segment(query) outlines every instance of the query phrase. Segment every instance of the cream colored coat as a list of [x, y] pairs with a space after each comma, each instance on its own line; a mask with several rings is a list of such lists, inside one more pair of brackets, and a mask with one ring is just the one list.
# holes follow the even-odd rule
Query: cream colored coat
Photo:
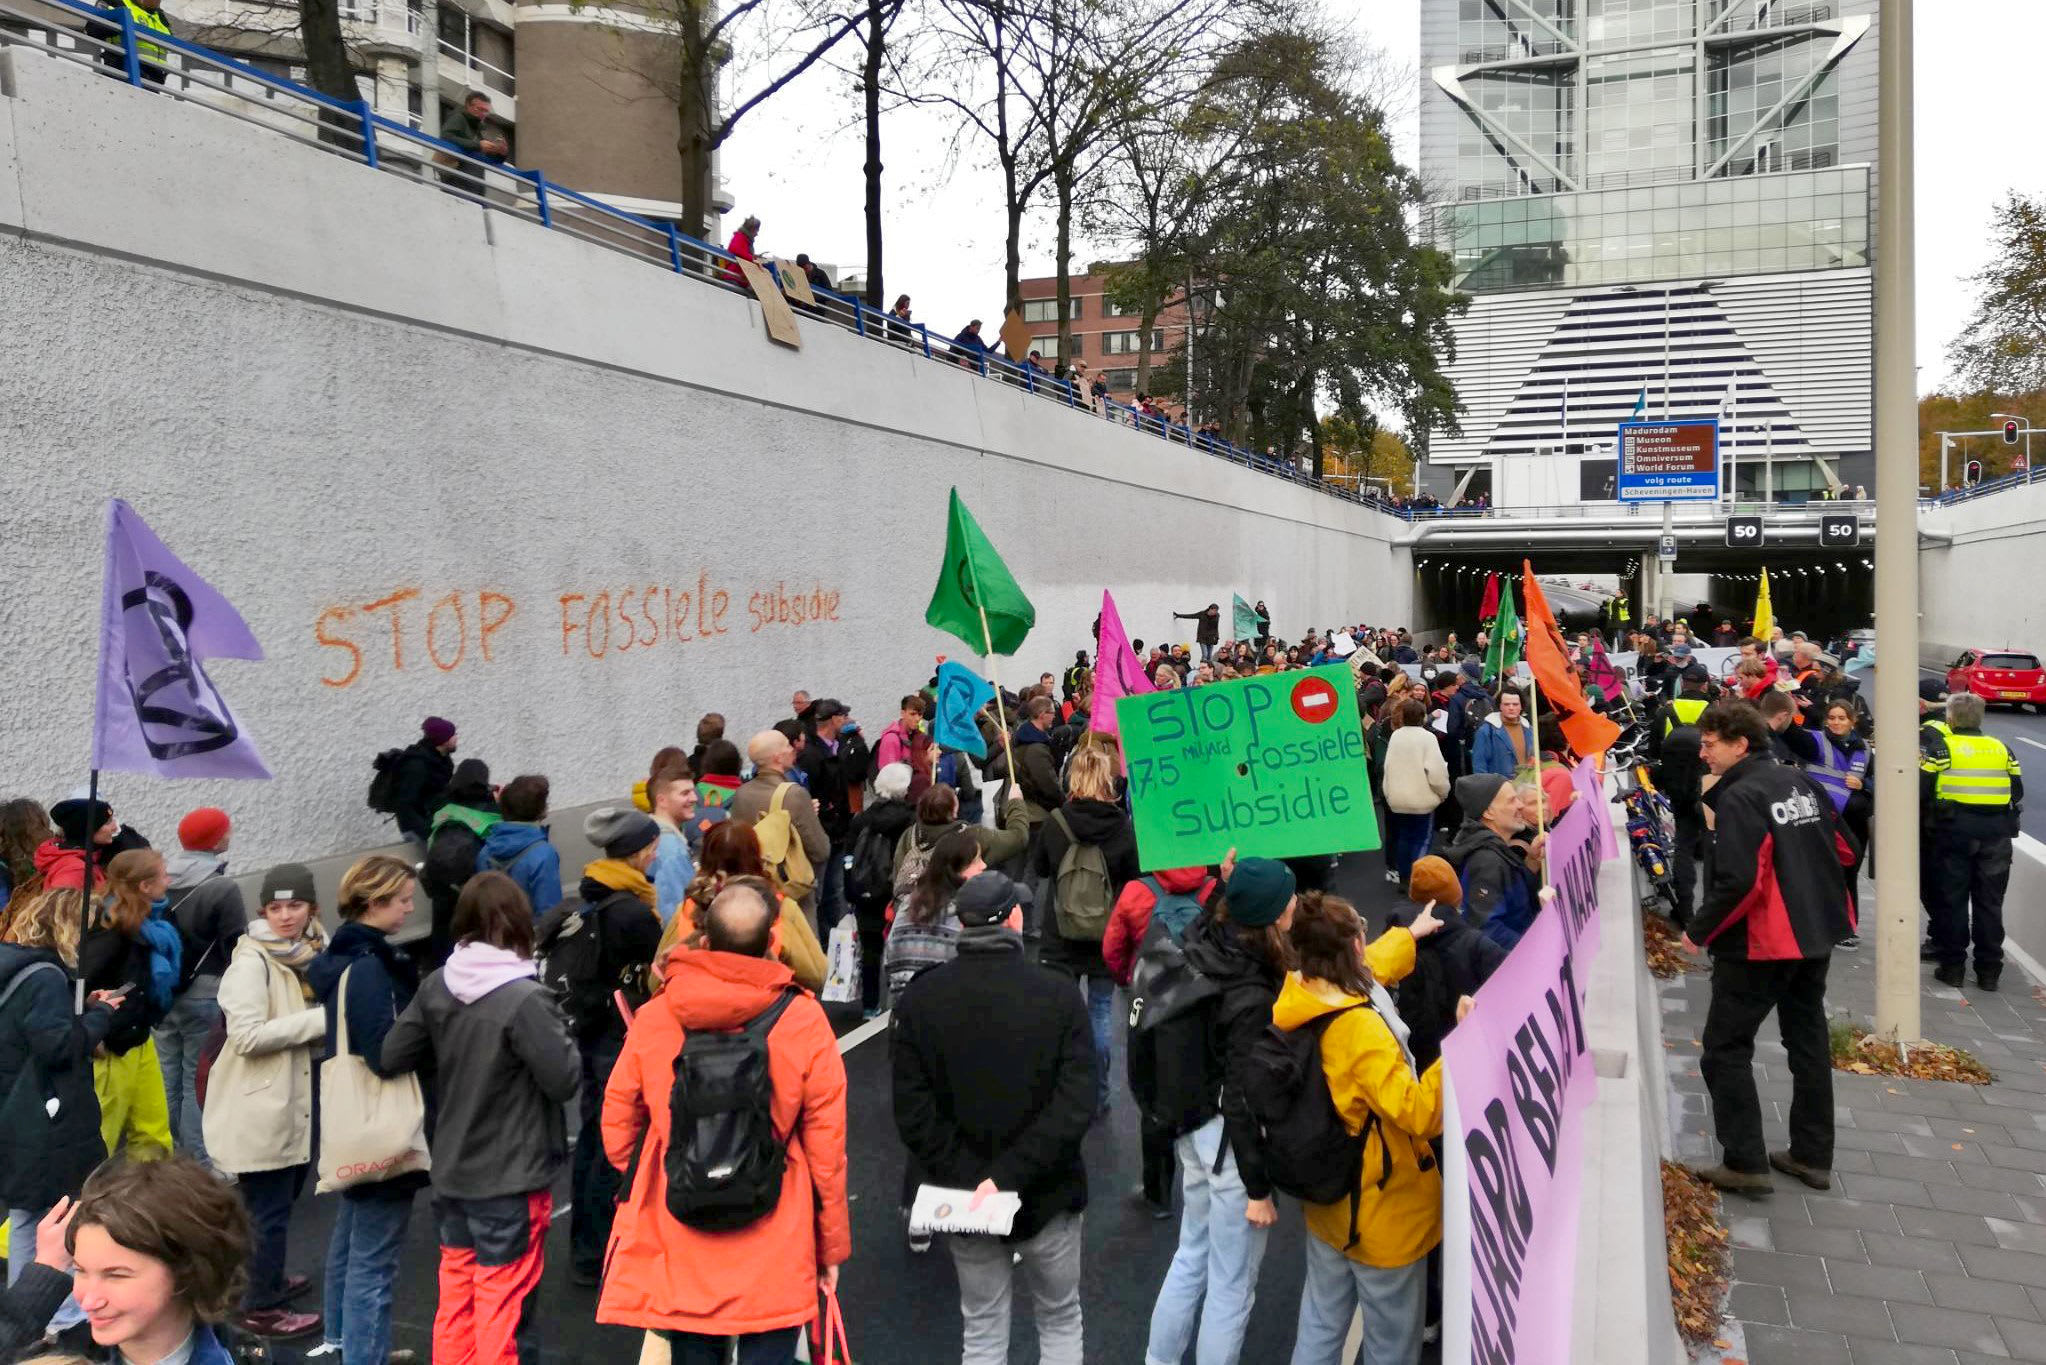
[[306, 1001], [296, 974], [276, 963], [254, 938], [245, 935], [238, 940], [219, 989], [218, 1002], [225, 1016], [226, 1042], [211, 1071], [203, 1117], [208, 1156], [219, 1169], [235, 1174], [282, 1169], [308, 1162], [312, 1156], [313, 1064], [325, 1033], [325, 1013], [317, 1003]]

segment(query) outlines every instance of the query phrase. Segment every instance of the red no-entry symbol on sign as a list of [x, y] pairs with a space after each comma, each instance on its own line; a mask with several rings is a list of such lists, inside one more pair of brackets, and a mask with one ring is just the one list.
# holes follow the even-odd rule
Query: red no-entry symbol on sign
[[1293, 687], [1290, 700], [1293, 711], [1302, 721], [1312, 724], [1319, 724], [1331, 718], [1337, 710], [1338, 700], [1334, 687], [1326, 680], [1318, 677], [1311, 677], [1302, 680]]

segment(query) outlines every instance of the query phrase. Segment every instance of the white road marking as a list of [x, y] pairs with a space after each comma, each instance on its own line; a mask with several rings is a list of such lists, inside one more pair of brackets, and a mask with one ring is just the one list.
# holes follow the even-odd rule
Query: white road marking
[[861, 1026], [838, 1038], [838, 1049], [842, 1056], [862, 1043], [886, 1031], [891, 1017], [891, 1012], [885, 1010], [873, 1019], [864, 1022]]
[[2025, 736], [2013, 736], [2021, 742], [2025, 743], [2039, 749], [2046, 750], [2046, 742], [2035, 740]]

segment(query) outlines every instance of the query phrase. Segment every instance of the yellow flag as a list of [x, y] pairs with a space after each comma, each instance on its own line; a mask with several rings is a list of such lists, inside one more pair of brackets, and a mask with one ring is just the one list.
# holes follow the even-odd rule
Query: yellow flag
[[1754, 616], [1752, 635], [1766, 646], [1773, 626], [1773, 613], [1770, 596], [1769, 576], [1766, 567], [1762, 570]]

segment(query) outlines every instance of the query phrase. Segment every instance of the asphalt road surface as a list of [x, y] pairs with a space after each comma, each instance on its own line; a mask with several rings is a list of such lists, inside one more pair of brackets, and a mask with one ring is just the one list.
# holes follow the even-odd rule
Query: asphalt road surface
[[[954, 1271], [941, 1243], [923, 1256], [908, 1252], [897, 1219], [904, 1156], [892, 1123], [886, 1034], [879, 1031], [846, 1051], [850, 1101], [850, 1195], [855, 1251], [842, 1273], [840, 1292], [853, 1350], [861, 1365], [905, 1365], [959, 1358], [960, 1327]], [[1123, 1077], [1119, 1037], [1113, 1106], [1084, 1145], [1090, 1191], [1085, 1223], [1083, 1298], [1087, 1363], [1126, 1365], [1143, 1360], [1151, 1304], [1177, 1243], [1177, 1220], [1155, 1220], [1129, 1198], [1141, 1182], [1137, 1121]], [[637, 1361], [641, 1333], [594, 1323], [597, 1290], [575, 1288], [568, 1280], [566, 1172], [556, 1188], [556, 1217], [538, 1303], [542, 1360], [549, 1365]], [[1245, 1361], [1283, 1360], [1294, 1334], [1304, 1255], [1300, 1214], [1281, 1197], [1281, 1221], [1270, 1238], [1247, 1338]], [[402, 1259], [394, 1305], [394, 1344], [430, 1361], [437, 1253], [428, 1199], [416, 1200]], [[316, 1287], [302, 1303], [316, 1310], [334, 1199], [307, 1194], [297, 1209], [290, 1235], [288, 1269], [312, 1276]], [[1400, 897], [1385, 881], [1381, 854], [1348, 855], [1337, 867], [1335, 887], [1378, 924]], [[1025, 1299], [1019, 1290], [1010, 1357], [1012, 1365], [1028, 1365], [1038, 1358]], [[271, 1345], [271, 1360], [292, 1365], [319, 1343], [318, 1335]], [[841, 1038], [859, 1027], [858, 1012], [832, 1007]], [[337, 1357], [322, 1357], [314, 1365], [335, 1365]], [[1423, 1360], [1439, 1358], [1431, 1345]]]
[[2021, 828], [2034, 838], [2046, 840], [2046, 716], [2027, 710], [1991, 706], [1983, 728], [2011, 748], [2027, 777], [2028, 797], [2020, 817]]

